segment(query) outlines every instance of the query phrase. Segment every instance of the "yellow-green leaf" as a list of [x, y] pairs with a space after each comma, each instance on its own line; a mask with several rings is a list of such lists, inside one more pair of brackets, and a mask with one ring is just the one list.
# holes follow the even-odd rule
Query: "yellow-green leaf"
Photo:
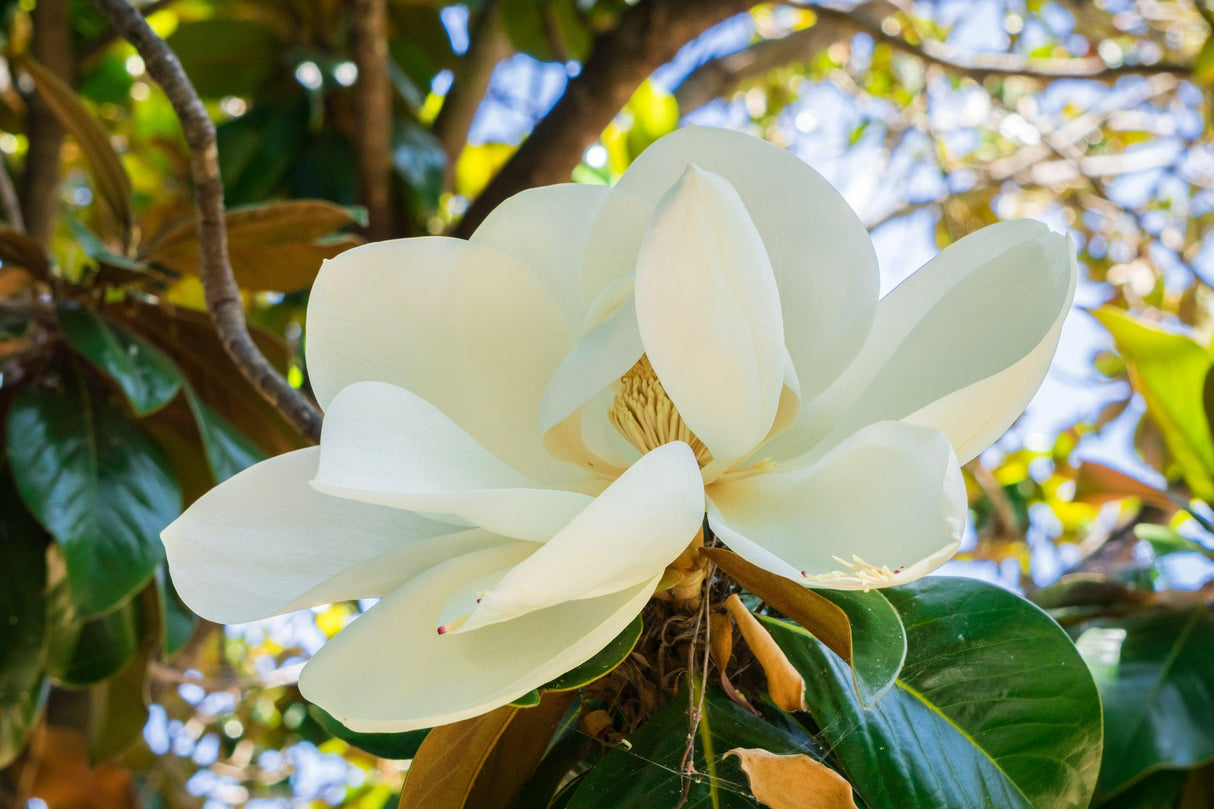
[[1113, 307], [1105, 307], [1092, 313], [1112, 335], [1118, 351], [1126, 361], [1133, 387], [1145, 399], [1148, 415], [1159, 427], [1169, 451], [1194, 495], [1207, 500], [1214, 498], [1214, 444], [1205, 411], [1203, 396], [1205, 380], [1211, 366], [1211, 357], [1206, 349], [1190, 337], [1141, 320]]

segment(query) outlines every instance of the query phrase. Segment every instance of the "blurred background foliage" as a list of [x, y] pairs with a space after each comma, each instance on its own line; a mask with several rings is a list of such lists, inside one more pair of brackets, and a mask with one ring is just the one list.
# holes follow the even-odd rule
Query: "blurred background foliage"
[[[610, 183], [653, 140], [688, 121], [746, 129], [797, 152], [837, 184], [874, 232], [886, 291], [940, 248], [997, 219], [1031, 215], [1073, 235], [1083, 271], [1078, 295], [1052, 375], [1018, 426], [966, 469], [974, 527], [950, 573], [982, 577], [1026, 594], [1067, 627], [1091, 666], [1105, 699], [1106, 757], [1096, 804], [1125, 808], [1214, 806], [1214, 626], [1208, 604], [1214, 592], [1214, 292], [1214, 148], [1209, 140], [1214, 77], [1214, 7], [1201, 0], [872, 0], [853, 4], [763, 3], [697, 32], [670, 25], [670, 58], [638, 86], [624, 77], [596, 138], [553, 140], [549, 170], [585, 183]], [[361, 609], [348, 603], [227, 630], [195, 619], [177, 599], [164, 568], [158, 531], [207, 488], [260, 459], [306, 442], [235, 370], [203, 308], [187, 155], [176, 118], [139, 57], [88, 3], [71, 0], [0, 1], [0, 219], [0, 406], [6, 462], [0, 474], [0, 803], [32, 807], [394, 805], [415, 739], [354, 737], [302, 701], [293, 683], [305, 658]], [[300, 349], [307, 292], [321, 261], [373, 234], [404, 236], [451, 231], [485, 189], [517, 190], [546, 175], [513, 156], [557, 101], [634, 56], [619, 33], [649, 5], [692, 17], [696, 5], [665, 0], [391, 0], [387, 4], [390, 164], [379, 178], [365, 176], [358, 157], [365, 139], [350, 4], [335, 0], [162, 0], [142, 4], [151, 26], [175, 49], [217, 124], [233, 263], [258, 345], [295, 386], [308, 390]], [[1101, 662], [1110, 641], [1133, 663], [1116, 671]], [[374, 182], [386, 203], [366, 205]]]

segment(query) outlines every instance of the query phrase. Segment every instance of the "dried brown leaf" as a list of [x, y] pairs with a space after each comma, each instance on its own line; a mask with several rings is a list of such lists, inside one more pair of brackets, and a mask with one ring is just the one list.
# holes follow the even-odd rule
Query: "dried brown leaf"
[[725, 756], [736, 756], [749, 780], [751, 790], [757, 800], [772, 809], [857, 809], [853, 799], [851, 786], [840, 774], [823, 764], [803, 754], [789, 755], [778, 755], [762, 749], [735, 748], [727, 752]]

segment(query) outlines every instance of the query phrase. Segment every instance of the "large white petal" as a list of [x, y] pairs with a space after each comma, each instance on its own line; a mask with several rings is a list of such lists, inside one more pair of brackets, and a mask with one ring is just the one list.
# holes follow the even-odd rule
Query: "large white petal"
[[562, 530], [486, 592], [459, 631], [469, 631], [567, 601], [605, 595], [648, 581], [660, 573], [690, 544], [703, 522], [705, 500], [699, 467], [690, 446], [679, 442], [661, 446], [642, 457]]
[[691, 165], [660, 202], [652, 218], [638, 256], [635, 286], [637, 317], [644, 349], [663, 387], [689, 428], [705, 443], [716, 461], [724, 466], [752, 451], [770, 431], [781, 394], [786, 362], [779, 294], [763, 242], [739, 196], [724, 178]]
[[330, 495], [435, 515], [449, 515], [501, 535], [541, 542], [549, 539], [592, 501], [590, 496], [577, 492], [545, 488], [498, 460], [436, 408], [409, 391], [383, 382], [360, 382], [346, 388], [331, 401], [322, 430], [320, 460], [313, 486]]
[[313, 289], [308, 306], [306, 356], [313, 389], [325, 408], [342, 388], [359, 381], [376, 380], [407, 388], [440, 409], [490, 451], [527, 475], [549, 482], [563, 482], [580, 473], [573, 467], [553, 459], [544, 451], [537, 427], [540, 399], [551, 375], [572, 346], [575, 335], [559, 305], [537, 274], [496, 248], [455, 239], [429, 237], [374, 243], [350, 250], [324, 263]]
[[476, 229], [470, 240], [494, 247], [512, 256], [535, 273], [561, 307], [571, 327], [581, 329], [587, 306], [583, 298], [580, 271], [587, 234], [609, 192], [607, 187], [568, 183], [540, 187], [523, 191], [497, 206]]
[[1066, 237], [1050, 232], [1044, 224], [1018, 219], [984, 228], [952, 245], [882, 299], [872, 333], [850, 369], [819, 400], [804, 405], [798, 425], [764, 449], [777, 457], [792, 457], [819, 439], [827, 448], [864, 425], [883, 419], [904, 419], [945, 431], [963, 464], [996, 440], [1018, 418], [1045, 376], [1073, 297], [1077, 278], [1074, 247]]
[[[424, 561], [433, 564], [452, 555], [498, 543], [483, 531], [461, 532], [458, 538], [442, 536], [456, 531], [452, 526], [427, 520], [412, 513], [330, 497], [313, 490], [309, 484], [316, 471], [319, 449], [308, 448], [266, 460], [238, 474], [206, 493], [161, 533], [174, 583], [185, 604], [205, 618], [222, 623], [239, 623], [318, 604], [355, 598], [381, 596], [420, 570], [413, 562], [402, 565], [394, 554], [427, 545]], [[361, 576], [342, 575], [370, 560], [386, 558], [396, 559], [393, 564], [373, 565]], [[436, 542], [452, 541], [447, 555]]]
[[588, 660], [623, 630], [648, 600], [661, 576], [610, 595], [568, 602], [474, 631], [438, 635], [442, 608], [451, 595], [470, 583], [508, 568], [519, 561], [518, 551], [509, 546], [459, 557], [414, 579], [394, 591], [323, 646], [302, 671], [300, 692], [358, 732], [397, 732], [444, 724], [475, 716], [505, 704]]
[[838, 192], [824, 178], [792, 153], [749, 135], [722, 129], [685, 127], [659, 140], [637, 158], [608, 197], [588, 237], [583, 266], [583, 286], [586, 299], [591, 301], [604, 286], [633, 271], [650, 212], [691, 163], [724, 177], [740, 196], [765, 245], [780, 291], [785, 340], [806, 400], [819, 394], [845, 367], [858, 350], [870, 327], [878, 297], [879, 277], [875, 251], [863, 225]]
[[[893, 575], [881, 578], [878, 587], [916, 580], [949, 559], [959, 546], [967, 518], [967, 497], [960, 469], [947, 437], [938, 431], [898, 422], [880, 422], [864, 428], [815, 462], [804, 467], [722, 479], [709, 488], [709, 525], [732, 549], [755, 564], [812, 586], [857, 590], [873, 584], [852, 572], [844, 563], [888, 568]], [[827, 579], [812, 579], [836, 572], [847, 574]]]

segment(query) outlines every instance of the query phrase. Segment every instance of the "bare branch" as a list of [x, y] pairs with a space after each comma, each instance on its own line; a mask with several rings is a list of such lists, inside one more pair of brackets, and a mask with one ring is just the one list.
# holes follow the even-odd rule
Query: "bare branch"
[[148, 73], [164, 90], [180, 121], [189, 148], [191, 170], [195, 186], [195, 204], [199, 222], [200, 276], [204, 289], [207, 307], [225, 349], [248, 381], [306, 437], [315, 442], [320, 434], [320, 414], [299, 390], [291, 387], [258, 350], [249, 335], [239, 290], [234, 280], [228, 256], [222, 185], [214, 125], [176, 56], [164, 41], [152, 31], [140, 12], [123, 0], [92, 0], [122, 36], [132, 44], [144, 61]]
[[393, 230], [393, 209], [390, 184], [392, 165], [391, 143], [392, 125], [392, 97], [387, 68], [388, 58], [386, 0], [352, 0], [351, 9], [354, 44], [354, 59], [359, 73], [355, 90], [357, 114], [357, 152], [362, 199], [368, 210], [367, 236], [374, 240], [389, 238]]
[[[49, 244], [55, 218], [60, 171], [60, 161], [64, 130], [44, 100], [36, 93], [28, 105], [27, 130], [29, 147], [26, 157], [22, 191], [23, 217], [29, 235], [46, 248]], [[36, 4], [32, 12], [33, 26], [32, 52], [35, 59], [69, 84], [73, 83], [74, 61], [68, 0], [43, 0]]]
[[431, 130], [441, 145], [447, 159], [445, 184], [449, 189], [453, 184], [455, 163], [463, 150], [476, 113], [487, 92], [494, 67], [511, 54], [512, 48], [504, 29], [498, 2], [488, 2], [470, 31], [469, 48], [456, 68], [454, 79]]
[[649, 75], [674, 57], [680, 47], [716, 23], [750, 7], [754, 0], [644, 0], [623, 13], [616, 27], [595, 37], [594, 47], [579, 76], [570, 82], [563, 96], [471, 206], [455, 232], [466, 237], [501, 202], [523, 189], [567, 181], [584, 153]]

